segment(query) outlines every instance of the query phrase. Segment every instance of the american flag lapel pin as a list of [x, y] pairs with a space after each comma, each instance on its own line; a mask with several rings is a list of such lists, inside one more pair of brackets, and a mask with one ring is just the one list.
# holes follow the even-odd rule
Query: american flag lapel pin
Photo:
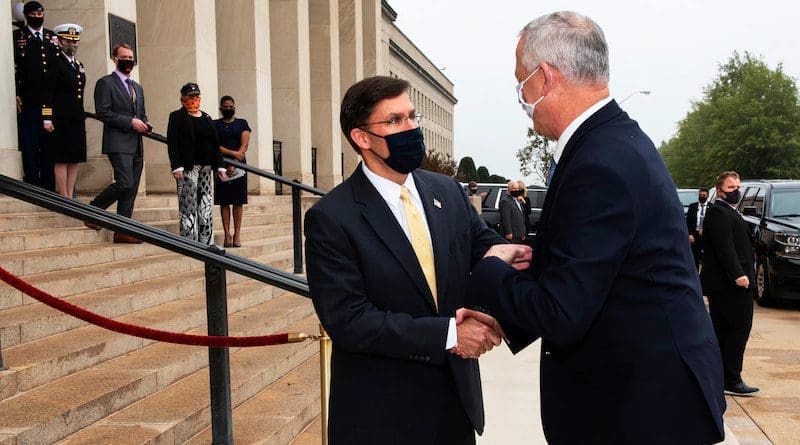
[[436, 208], [440, 208], [442, 207], [441, 202], [434, 198], [433, 201], [433, 203]]

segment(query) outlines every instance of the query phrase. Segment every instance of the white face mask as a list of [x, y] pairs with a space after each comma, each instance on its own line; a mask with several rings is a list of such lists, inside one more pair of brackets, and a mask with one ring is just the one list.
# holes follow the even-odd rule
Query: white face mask
[[518, 100], [526, 114], [533, 120], [535, 107], [544, 98], [544, 94], [532, 104], [525, 102], [523, 95], [523, 89], [524, 85], [540, 68], [538, 67], [521, 82], [516, 85]]

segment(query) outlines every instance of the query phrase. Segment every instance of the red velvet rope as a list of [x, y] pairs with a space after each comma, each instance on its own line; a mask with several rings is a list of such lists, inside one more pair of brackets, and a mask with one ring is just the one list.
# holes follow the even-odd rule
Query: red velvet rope
[[48, 294], [17, 277], [0, 267], [0, 278], [11, 286], [39, 301], [62, 312], [87, 322], [115, 332], [147, 339], [164, 342], [188, 345], [215, 347], [248, 347], [276, 345], [316, 338], [309, 335], [283, 333], [263, 336], [241, 337], [196, 335], [163, 331], [120, 322], [99, 315]]

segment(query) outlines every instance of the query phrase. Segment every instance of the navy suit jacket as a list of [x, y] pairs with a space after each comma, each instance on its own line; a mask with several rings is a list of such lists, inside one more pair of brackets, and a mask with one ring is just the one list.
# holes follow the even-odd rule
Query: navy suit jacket
[[485, 259], [473, 270], [468, 299], [497, 317], [510, 339], [515, 352], [541, 336], [541, 400], [544, 431], [549, 443], [709, 443], [723, 440], [722, 414], [725, 408], [720, 354], [710, 319], [704, 305], [688, 242], [684, 213], [673, 182], [652, 142], [613, 100], [580, 125], [566, 146], [546, 195], [534, 245], [534, 258], [530, 269], [519, 273], [495, 257]]
[[452, 178], [422, 170], [412, 172], [422, 200], [432, 239], [437, 280], [439, 312], [411, 245], [383, 198], [369, 181], [359, 165], [351, 177], [335, 188], [307, 212], [305, 219], [308, 282], [316, 312], [333, 341], [329, 434], [330, 444], [432, 444], [436, 437], [444, 404], [462, 406], [476, 431], [483, 432], [484, 416], [477, 360], [465, 360], [444, 350], [449, 320], [464, 303], [465, 289], [470, 269], [492, 245], [504, 242], [477, 214], [460, 185]]

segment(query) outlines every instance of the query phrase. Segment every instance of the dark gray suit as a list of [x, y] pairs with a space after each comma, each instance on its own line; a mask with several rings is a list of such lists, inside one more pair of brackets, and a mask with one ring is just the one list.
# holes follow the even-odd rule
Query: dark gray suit
[[134, 117], [147, 122], [143, 89], [139, 84], [130, 80], [136, 96], [135, 105], [132, 100], [128, 88], [115, 72], [99, 79], [96, 84], [94, 95], [96, 115], [104, 124], [102, 143], [102, 153], [107, 154], [114, 170], [114, 181], [89, 204], [105, 209], [117, 201], [117, 213], [122, 216], [131, 217], [143, 166], [143, 137], [130, 126]]
[[502, 198], [499, 204], [501, 235], [505, 236], [510, 233], [512, 236], [511, 242], [518, 243], [522, 241], [527, 234], [526, 226], [525, 222], [526, 216], [521, 208], [523, 203], [518, 204], [518, 200], [506, 193]]

